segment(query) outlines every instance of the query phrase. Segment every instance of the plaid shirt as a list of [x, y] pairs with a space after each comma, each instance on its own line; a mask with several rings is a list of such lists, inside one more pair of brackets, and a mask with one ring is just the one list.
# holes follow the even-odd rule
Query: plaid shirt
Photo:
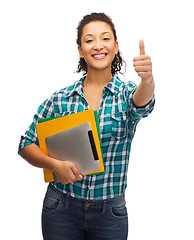
[[[135, 133], [137, 124], [141, 118], [143, 118], [149, 115], [153, 109], [155, 101], [154, 96], [147, 106], [143, 108], [138, 108], [133, 104], [132, 95], [137, 86], [131, 82], [125, 83], [120, 80], [116, 74], [104, 88], [100, 106], [98, 111], [101, 139], [102, 153], [105, 170], [105, 174], [83, 176], [83, 180], [64, 185], [60, 183], [52, 183], [57, 189], [74, 197], [82, 199], [93, 199], [97, 200], [111, 198], [115, 197], [124, 191], [127, 185], [127, 174], [131, 144], [133, 138]], [[83, 93], [83, 78], [73, 84], [73, 85], [57, 91], [39, 107], [37, 114], [34, 117], [33, 122], [29, 127], [25, 134], [21, 138], [19, 149], [20, 150], [27, 145], [32, 144], [38, 145], [38, 140], [36, 130], [36, 125], [39, 119], [53, 117], [62, 116], [90, 109]]]

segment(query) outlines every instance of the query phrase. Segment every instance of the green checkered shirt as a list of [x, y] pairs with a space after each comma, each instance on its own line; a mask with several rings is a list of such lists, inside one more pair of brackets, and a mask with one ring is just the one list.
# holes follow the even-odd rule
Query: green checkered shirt
[[[138, 108], [133, 104], [132, 95], [137, 86], [131, 82], [125, 83], [120, 80], [116, 74], [103, 90], [103, 94], [98, 112], [101, 138], [102, 153], [105, 170], [105, 174], [83, 176], [83, 180], [64, 185], [60, 183], [52, 183], [57, 189], [74, 197], [81, 199], [93, 199], [97, 200], [111, 198], [115, 197], [126, 190], [127, 183], [127, 175], [131, 143], [135, 133], [137, 124], [141, 118], [143, 118], [149, 115], [153, 109], [155, 101], [154, 96], [147, 106], [143, 108]], [[39, 145], [36, 130], [36, 125], [39, 119], [62, 116], [90, 109], [83, 93], [83, 78], [73, 84], [73, 85], [57, 91], [39, 107], [37, 114], [34, 115], [33, 121], [21, 139], [19, 146], [19, 151], [24, 147], [30, 144]]]

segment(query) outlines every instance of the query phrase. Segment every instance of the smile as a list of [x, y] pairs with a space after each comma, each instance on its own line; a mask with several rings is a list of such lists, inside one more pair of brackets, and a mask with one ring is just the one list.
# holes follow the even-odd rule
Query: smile
[[99, 54], [95, 54], [91, 55], [94, 56], [92, 57], [98, 60], [103, 59], [105, 58], [107, 54], [105, 53], [101, 53]]

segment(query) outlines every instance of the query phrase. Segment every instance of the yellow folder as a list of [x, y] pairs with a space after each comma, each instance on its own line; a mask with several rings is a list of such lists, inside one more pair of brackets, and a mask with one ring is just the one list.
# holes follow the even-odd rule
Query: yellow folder
[[[104, 172], [104, 168], [101, 150], [100, 141], [96, 121], [94, 112], [92, 109], [88, 110], [72, 114], [42, 122], [38, 123], [36, 126], [39, 142], [39, 146], [42, 151], [48, 156], [48, 152], [46, 143], [45, 139], [51, 136], [64, 131], [85, 123], [89, 121], [91, 128], [95, 145], [99, 160], [100, 166], [98, 170], [84, 174], [83, 175], [95, 174], [102, 173]], [[52, 172], [45, 169], [44, 170], [44, 176], [45, 182], [50, 182], [54, 181], [54, 177]]]

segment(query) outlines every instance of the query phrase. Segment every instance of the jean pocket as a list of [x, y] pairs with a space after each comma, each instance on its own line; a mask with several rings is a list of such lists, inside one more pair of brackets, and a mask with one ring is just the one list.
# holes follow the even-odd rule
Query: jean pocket
[[121, 218], [119, 219], [124, 218], [125, 218], [129, 215], [128, 214], [126, 206], [125, 201], [120, 204], [116, 206], [112, 206], [111, 210], [111, 214], [116, 218]]
[[57, 206], [58, 208], [59, 203], [59, 199], [52, 197], [48, 195], [46, 195], [43, 203], [43, 208], [49, 210], [56, 210]]
[[116, 112], [118, 113], [113, 113], [111, 114], [112, 124], [112, 136], [118, 138], [125, 137], [126, 135], [126, 126], [127, 114], [124, 112]]

